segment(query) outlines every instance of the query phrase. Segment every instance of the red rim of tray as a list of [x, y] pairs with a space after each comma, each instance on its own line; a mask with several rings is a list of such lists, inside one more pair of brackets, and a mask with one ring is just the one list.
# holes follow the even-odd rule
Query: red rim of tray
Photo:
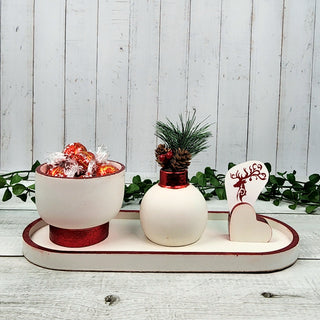
[[[63, 251], [44, 247], [37, 244], [31, 239], [31, 232], [34, 226], [38, 224], [42, 219], [40, 218], [34, 221], [27, 226], [23, 232], [23, 240], [30, 246], [42, 250], [49, 252], [59, 253], [94, 254], [146, 254], [150, 255], [154, 254], [159, 255], [159, 254], [168, 255], [236, 255], [240, 256], [247, 255], [271, 255], [287, 251], [297, 246], [299, 242], [299, 235], [292, 227], [285, 223], [274, 218], [269, 217], [265, 216], [259, 214], [259, 216], [275, 222], [284, 226], [291, 232], [292, 236], [292, 241], [285, 247], [276, 250], [264, 252], [191, 252], [181, 251], [177, 252], [157, 251], [92, 251], [94, 250], [78, 251], [71, 250], [65, 246]], [[224, 211], [209, 211], [209, 213], [224, 213], [226, 214], [230, 212]], [[120, 210], [120, 212], [140, 212], [137, 210]], [[45, 222], [42, 223], [46, 224]]]

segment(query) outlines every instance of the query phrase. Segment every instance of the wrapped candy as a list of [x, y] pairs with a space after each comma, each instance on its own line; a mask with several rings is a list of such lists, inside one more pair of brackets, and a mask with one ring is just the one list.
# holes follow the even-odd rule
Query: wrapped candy
[[75, 161], [82, 169], [83, 172], [85, 173], [87, 170], [90, 163], [90, 162], [94, 162], [96, 161], [95, 156], [92, 152], [84, 151], [82, 151], [78, 153], [71, 156], [71, 159]]
[[87, 151], [86, 147], [82, 144], [78, 142], [69, 144], [64, 148], [63, 153], [66, 155], [72, 156], [73, 155], [83, 151]]
[[66, 177], [66, 175], [64, 171], [64, 168], [59, 166], [51, 168], [47, 171], [47, 175], [55, 177]]
[[96, 176], [102, 176], [114, 173], [118, 171], [119, 170], [115, 167], [111, 165], [107, 164], [99, 164], [97, 165]]
[[76, 142], [67, 145], [62, 152], [55, 152], [50, 155], [47, 162], [48, 166], [47, 174], [56, 177], [68, 177], [89, 178], [97, 176], [105, 176], [116, 172], [120, 170], [108, 163], [108, 154], [106, 148], [103, 146], [98, 147], [97, 151], [95, 154], [87, 149], [84, 145], [78, 142]]
[[97, 163], [107, 163], [108, 161], [108, 155], [109, 157], [106, 147], [102, 146], [99, 146], [97, 149], [96, 155], [96, 159]]

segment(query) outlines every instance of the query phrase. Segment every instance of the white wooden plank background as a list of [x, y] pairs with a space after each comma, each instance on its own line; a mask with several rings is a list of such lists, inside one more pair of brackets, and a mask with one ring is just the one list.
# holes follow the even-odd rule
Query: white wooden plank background
[[281, 82], [279, 116], [279, 132], [278, 147], [277, 151], [278, 155], [277, 161], [279, 170], [291, 170], [298, 167], [301, 171], [307, 171], [307, 158], [308, 138], [310, 115], [310, 102], [313, 48], [314, 23], [315, 15], [315, 0], [310, 0], [304, 1], [304, 6], [301, 7], [301, 1], [296, 0], [285, 1], [283, 28], [283, 36], [281, 78]]
[[30, 167], [32, 160], [32, 143], [33, 139], [32, 126], [33, 81], [32, 77], [33, 69], [33, 0], [5, 0], [1, 2], [1, 110], [1, 167], [8, 169], [14, 169], [21, 166], [26, 167]]
[[99, 145], [103, 144], [108, 147], [109, 154], [111, 159], [115, 159], [123, 163], [126, 163], [126, 135], [127, 113], [127, 98], [128, 68], [130, 5], [130, 1], [112, 1], [104, 0], [99, 2], [98, 33], [97, 87], [97, 104], [96, 127], [96, 144]]
[[[156, 1], [151, 1], [143, 0], [131, 2], [130, 11], [130, 33], [129, 56], [128, 101], [127, 144], [127, 170], [133, 172], [146, 171], [153, 172], [156, 167], [154, 159], [155, 138], [153, 134], [154, 128], [154, 124], [157, 118], [158, 92], [158, 77], [160, 13], [160, 2]], [[153, 152], [146, 152], [148, 150]]]
[[34, 32], [34, 99], [33, 122], [34, 137], [33, 146], [34, 159], [45, 160], [48, 154], [62, 149], [64, 144], [65, 135], [64, 128], [64, 102], [65, 86], [64, 86], [65, 72], [65, 0], [53, 1], [45, 0], [35, 2], [34, 20], [35, 25]]
[[67, 0], [66, 25], [65, 29], [66, 35], [66, 72], [65, 95], [65, 142], [69, 143], [80, 140], [90, 149], [95, 149], [96, 93], [96, 76], [97, 54], [97, 8], [98, 3], [97, 0]]
[[92, 149], [101, 144], [107, 145], [111, 157], [126, 164], [128, 172], [154, 175], [159, 170], [153, 158], [157, 140], [154, 136], [154, 125], [157, 119], [163, 120], [167, 117], [178, 121], [178, 115], [196, 108], [199, 120], [206, 118], [212, 123], [213, 136], [208, 151], [196, 157], [191, 167], [191, 174], [209, 165], [225, 172], [228, 161], [237, 162], [252, 158], [271, 162], [275, 170], [297, 170], [300, 177], [319, 171], [320, 153], [319, 143], [320, 133], [318, 124], [320, 119], [319, 94], [320, 79], [319, 64], [320, 41], [319, 0], [252, 1], [248, 0], [166, 0], [160, 1], [134, 0], [58, 0], [54, 1], [26, 0], [2, 0], [1, 5], [1, 20], [0, 171], [28, 168], [35, 159], [44, 161], [48, 153], [60, 150], [65, 143], [79, 140]]
[[221, 33], [220, 63], [218, 116], [217, 121], [217, 143], [216, 166], [219, 171], [224, 169], [229, 161], [240, 162], [246, 158], [247, 136], [249, 87], [250, 81], [250, 47], [252, 16], [252, 1], [248, 0], [242, 1], [226, 0], [222, 2]]
[[166, 117], [175, 118], [177, 113], [185, 113], [187, 104], [187, 86], [189, 41], [190, 11], [190, 0], [184, 0], [177, 1], [173, 0], [166, 0], [161, 2], [161, 14], [159, 60], [159, 109], [158, 111], [160, 120], [165, 120]]
[[195, 157], [191, 165], [193, 170], [203, 170], [204, 164], [211, 167], [215, 167], [216, 141], [217, 116], [218, 104], [219, 75], [220, 39], [221, 5], [220, 0], [202, 0], [191, 2], [190, 24], [189, 47], [188, 93], [187, 94], [188, 110], [195, 108], [200, 121], [208, 117], [208, 122], [212, 123], [213, 136], [208, 141], [210, 148], [201, 154]]
[[276, 163], [276, 153], [278, 118], [278, 110], [280, 79], [281, 46], [283, 6], [282, 1], [274, 0], [253, 1], [252, 24], [251, 57], [249, 102], [248, 146], [247, 149], [247, 159], [263, 159], [271, 163]]
[[310, 127], [309, 143], [308, 156], [308, 172], [315, 172], [319, 171], [319, 148], [320, 126], [319, 127], [320, 119], [320, 17], [320, 5], [319, 1], [316, 1], [315, 22], [314, 30], [313, 63], [312, 83], [311, 94]]

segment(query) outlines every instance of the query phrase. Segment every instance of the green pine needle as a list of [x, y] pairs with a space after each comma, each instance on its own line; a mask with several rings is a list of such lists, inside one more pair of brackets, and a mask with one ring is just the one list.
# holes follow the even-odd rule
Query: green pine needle
[[180, 123], [175, 124], [167, 118], [167, 123], [159, 121], [156, 122], [155, 135], [159, 138], [165, 143], [167, 148], [169, 148], [173, 150], [177, 150], [178, 148], [186, 150], [193, 156], [204, 150], [208, 148], [207, 139], [212, 136], [211, 132], [209, 130], [210, 124], [203, 124], [206, 119], [196, 124], [196, 116], [194, 112], [191, 118], [189, 113], [185, 122], [181, 114], [179, 116]]

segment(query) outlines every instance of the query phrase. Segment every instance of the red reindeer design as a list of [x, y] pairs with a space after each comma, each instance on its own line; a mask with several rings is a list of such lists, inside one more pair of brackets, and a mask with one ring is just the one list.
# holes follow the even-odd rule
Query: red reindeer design
[[245, 167], [244, 170], [243, 168], [244, 174], [240, 174], [239, 170], [237, 170], [235, 174], [230, 173], [230, 177], [233, 179], [238, 179], [238, 180], [233, 186], [238, 189], [237, 195], [237, 199], [241, 201], [246, 194], [247, 193], [245, 185], [247, 183], [247, 179], [249, 179], [249, 181], [252, 181], [252, 178], [255, 177], [257, 181], [257, 179], [265, 180], [267, 176], [266, 173], [261, 172], [262, 166], [261, 164], [253, 163], [250, 167], [249, 165], [248, 171]]

